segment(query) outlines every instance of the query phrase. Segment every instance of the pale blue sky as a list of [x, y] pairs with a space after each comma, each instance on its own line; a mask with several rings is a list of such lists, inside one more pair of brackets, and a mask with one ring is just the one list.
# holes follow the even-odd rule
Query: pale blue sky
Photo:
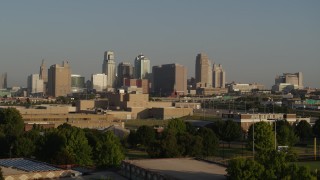
[[104, 50], [114, 50], [117, 63], [124, 61], [132, 62], [140, 52], [149, 58], [152, 66], [174, 62], [185, 65], [188, 69], [189, 76], [194, 76], [194, 68], [196, 53], [205, 52], [214, 62], [222, 64], [227, 73], [227, 81], [246, 83], [259, 82], [270, 88], [274, 81], [275, 76], [284, 72], [303, 72], [305, 85], [320, 88], [320, 0], [270, 0], [266, 1], [248, 0], [235, 1], [223, 0], [219, 1], [209, 0], [129, 0], [125, 1], [119, 0], [112, 1], [102, 0], [56, 0], [52, 1], [38, 0], [8, 0], [0, 2], [0, 73], [8, 72], [9, 85], [26, 85], [27, 75], [38, 72], [42, 57], [46, 60], [47, 66], [60, 63], [65, 59], [69, 60], [73, 73], [83, 75], [87, 78], [93, 73], [100, 73]]

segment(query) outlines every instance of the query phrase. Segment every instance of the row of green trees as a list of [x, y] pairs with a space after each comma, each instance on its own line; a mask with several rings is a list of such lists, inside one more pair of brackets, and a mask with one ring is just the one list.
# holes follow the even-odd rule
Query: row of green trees
[[22, 157], [35, 158], [42, 161], [57, 164], [74, 164], [86, 166], [90, 166], [95, 165], [101, 167], [119, 166], [124, 157], [124, 151], [119, 139], [111, 132], [103, 132], [87, 129], [83, 129], [64, 124], [55, 129], [49, 129], [45, 130], [36, 126], [31, 130], [27, 132], [24, 132], [24, 125], [21, 116], [17, 110], [12, 108], [0, 109], [0, 157]]
[[129, 136], [127, 140], [128, 144], [133, 148], [139, 147], [144, 149], [148, 153], [150, 157], [158, 157], [156, 158], [165, 157], [169, 158], [170, 157], [205, 156], [213, 156], [217, 151], [219, 144], [219, 140], [230, 142], [232, 141], [241, 139], [243, 134], [240, 125], [232, 121], [219, 121], [207, 127], [197, 128], [193, 127], [190, 123], [186, 123], [180, 119], [173, 119], [169, 121], [167, 128], [165, 128], [163, 132], [157, 134], [154, 128], [147, 126], [142, 126], [137, 129], [137, 131], [131, 131]]
[[147, 126], [142, 126], [137, 129], [137, 131], [132, 131], [128, 137], [127, 141], [130, 146], [134, 148], [140, 147], [144, 149], [148, 153], [150, 157], [163, 158], [177, 157], [198, 156], [210, 156], [214, 155], [218, 147], [218, 139], [215, 133], [211, 129], [207, 128], [201, 128], [197, 130], [194, 127], [180, 119], [173, 119], [169, 121], [168, 126], [162, 133], [156, 133], [155, 129], [151, 127]]
[[[298, 136], [294, 132], [294, 128], [285, 121], [277, 121], [277, 143], [280, 145], [288, 145], [290, 148], [285, 151], [279, 151], [275, 149], [275, 139], [274, 126], [268, 123], [264, 122], [259, 122], [254, 124], [250, 126], [248, 134], [248, 148], [252, 149], [254, 143], [254, 148], [256, 152], [254, 155], [254, 159], [243, 159], [243, 158], [231, 160], [228, 166], [227, 171], [229, 179], [299, 179], [315, 179], [315, 173], [310, 171], [309, 169], [303, 166], [299, 166], [293, 163], [296, 159], [296, 155], [292, 152], [290, 147], [297, 142]], [[304, 126], [305, 122], [301, 121], [296, 127], [298, 130], [300, 126]], [[317, 121], [319, 124], [320, 120]]]
[[255, 159], [246, 159], [242, 158], [236, 159], [231, 160], [227, 168], [227, 173], [228, 179], [236, 180], [267, 179], [307, 179], [309, 180], [316, 179], [316, 172], [311, 172], [308, 167], [303, 166], [299, 166], [291, 162], [289, 155], [284, 152], [279, 152], [275, 150], [264, 150], [259, 152], [255, 155]]
[[[253, 126], [251, 126], [249, 130], [248, 145], [249, 148], [252, 148], [253, 144], [253, 136], [254, 138], [254, 145], [256, 153], [254, 155], [254, 159], [245, 159], [241, 158], [237, 159], [230, 160], [227, 170], [229, 180], [230, 179], [288, 179], [316, 179], [315, 175], [307, 168], [303, 166], [298, 166], [292, 162], [296, 160], [294, 154], [290, 150], [285, 152], [275, 150], [274, 141], [274, 133], [272, 125], [265, 122], [259, 122], [254, 124], [254, 133], [253, 130]], [[279, 143], [290, 144], [294, 143], [296, 140], [289, 139], [295, 136], [292, 132], [291, 126], [285, 121], [280, 121], [277, 125], [280, 129], [276, 131], [281, 135], [279, 136], [286, 136], [277, 142]]]

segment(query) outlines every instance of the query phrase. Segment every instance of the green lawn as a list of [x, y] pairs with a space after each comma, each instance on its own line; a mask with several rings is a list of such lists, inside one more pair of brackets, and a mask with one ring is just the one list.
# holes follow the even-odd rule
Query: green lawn
[[307, 166], [311, 169], [309, 170], [316, 170], [314, 169], [320, 170], [320, 161], [310, 161], [306, 162], [296, 162], [294, 163], [300, 166]]
[[126, 154], [125, 154], [127, 158], [131, 160], [134, 159], [144, 159], [149, 158], [148, 153], [144, 151], [135, 150], [131, 149], [126, 149]]
[[169, 120], [150, 120], [146, 119], [148, 120], [127, 120], [125, 123], [125, 128], [130, 129], [136, 129], [141, 126], [145, 125], [150, 126], [167, 126]]

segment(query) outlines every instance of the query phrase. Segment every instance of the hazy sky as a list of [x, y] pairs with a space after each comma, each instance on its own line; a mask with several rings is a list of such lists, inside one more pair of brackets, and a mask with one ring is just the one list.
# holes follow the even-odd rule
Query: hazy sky
[[133, 63], [134, 58], [141, 52], [149, 58], [152, 66], [175, 62], [187, 66], [189, 77], [194, 75], [195, 58], [197, 53], [204, 52], [215, 62], [222, 65], [226, 71], [227, 82], [251, 83], [256, 82], [265, 84], [269, 89], [274, 82], [275, 75], [285, 72], [303, 72], [304, 78], [304, 85], [320, 88], [320, 0], [278, 0], [258, 1], [236, 0], [232, 1], [224, 0], [219, 1], [209, 0], [129, 0], [125, 1], [119, 0], [112, 1], [104, 0], [57, 0], [53, 1], [35, 0], [9, 0], [0, 2], [0, 73], [7, 72], [9, 86], [18, 85], [26, 86], [27, 76], [33, 73], [38, 73], [42, 58], [44, 58], [48, 67], [53, 64], [60, 64], [65, 59], [69, 60], [73, 74], [80, 74], [88, 78], [93, 73], [101, 73], [104, 50], [114, 50], [117, 63], [124, 61]]

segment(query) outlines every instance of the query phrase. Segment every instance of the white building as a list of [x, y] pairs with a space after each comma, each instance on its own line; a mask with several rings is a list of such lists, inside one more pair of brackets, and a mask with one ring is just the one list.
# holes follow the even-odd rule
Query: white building
[[297, 72], [299, 73], [282, 73], [284, 74], [280, 76], [276, 76], [275, 80], [275, 84], [272, 88], [273, 91], [285, 91], [289, 92], [293, 89], [303, 89], [303, 77], [302, 72]]
[[114, 52], [112, 51], [105, 51], [104, 56], [103, 66], [102, 69], [102, 73], [104, 73], [108, 78], [107, 83], [108, 81], [107, 87], [110, 88], [114, 88], [116, 85], [116, 66], [114, 56]]
[[136, 79], [148, 79], [150, 72], [151, 74], [150, 60], [147, 58], [142, 54], [141, 54], [135, 58], [134, 63], [134, 74]]
[[92, 85], [92, 89], [96, 90], [96, 92], [102, 92], [107, 89], [108, 85], [108, 76], [105, 74], [93, 74], [91, 78]]
[[264, 89], [264, 85], [255, 83], [251, 84], [239, 83], [232, 83], [228, 85], [230, 87], [228, 87], [230, 92], [235, 92], [248, 93], [253, 91], [251, 90], [262, 90]]
[[213, 64], [212, 77], [213, 84], [213, 88], [225, 88], [225, 71], [223, 69], [221, 64], [217, 65], [218, 64]]
[[27, 84], [28, 92], [29, 95], [39, 95], [43, 93], [44, 87], [44, 83], [42, 78], [41, 80], [39, 74], [30, 74], [32, 75], [28, 76], [28, 80]]

